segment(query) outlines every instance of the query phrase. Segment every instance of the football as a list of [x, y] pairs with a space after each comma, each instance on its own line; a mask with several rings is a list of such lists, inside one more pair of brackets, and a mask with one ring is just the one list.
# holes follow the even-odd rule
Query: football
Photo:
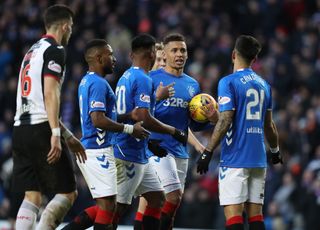
[[201, 112], [202, 109], [201, 108], [202, 106], [206, 106], [210, 104], [213, 104], [215, 109], [218, 109], [218, 105], [214, 98], [210, 95], [205, 93], [201, 93], [193, 97], [189, 103], [189, 109], [190, 115], [193, 120], [197, 122], [202, 123], [208, 122], [208, 120]]

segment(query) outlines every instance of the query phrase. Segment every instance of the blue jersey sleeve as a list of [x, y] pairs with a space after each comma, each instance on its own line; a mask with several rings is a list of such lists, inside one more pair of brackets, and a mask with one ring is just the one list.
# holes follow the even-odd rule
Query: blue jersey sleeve
[[218, 87], [218, 95], [219, 111], [221, 112], [229, 110], [234, 110], [235, 108], [235, 100], [234, 95], [233, 88], [230, 81], [228, 81], [224, 78], [221, 80], [220, 81]]
[[[151, 102], [151, 98], [153, 95], [153, 89], [152, 82], [151, 78], [143, 76], [139, 76], [136, 78], [135, 85], [135, 89], [136, 89], [134, 97], [135, 105], [137, 107], [142, 108], [146, 108], [150, 109]], [[137, 79], [142, 79], [139, 81], [137, 81]]]
[[106, 96], [105, 98], [106, 92], [105, 92], [106, 90], [105, 85], [95, 81], [96, 82], [92, 82], [92, 84], [89, 89], [88, 102], [89, 100], [89, 113], [93, 112], [94, 111], [106, 111]]

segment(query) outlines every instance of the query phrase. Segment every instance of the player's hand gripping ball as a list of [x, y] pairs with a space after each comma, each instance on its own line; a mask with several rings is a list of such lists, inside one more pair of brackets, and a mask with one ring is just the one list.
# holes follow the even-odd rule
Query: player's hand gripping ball
[[208, 121], [207, 117], [203, 114], [202, 110], [203, 108], [208, 106], [211, 104], [213, 105], [214, 109], [218, 110], [218, 105], [214, 98], [210, 95], [205, 93], [201, 93], [193, 97], [189, 103], [189, 109], [190, 115], [193, 120], [197, 122], [202, 123], [208, 122]]

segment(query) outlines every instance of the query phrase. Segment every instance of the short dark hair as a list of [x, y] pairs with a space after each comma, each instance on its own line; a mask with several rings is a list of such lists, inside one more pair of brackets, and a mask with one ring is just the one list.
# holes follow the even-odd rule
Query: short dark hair
[[156, 41], [154, 37], [148, 34], [141, 34], [133, 38], [131, 44], [131, 48], [132, 52], [135, 52], [141, 49], [148, 49], [155, 45]]
[[173, 33], [171, 34], [170, 34], [164, 37], [163, 42], [164, 45], [168, 44], [170, 42], [174, 41], [178, 41], [185, 42], [185, 37], [181, 34], [177, 33]]
[[235, 46], [235, 50], [238, 51], [241, 56], [242, 57], [246, 60], [244, 61], [250, 62], [255, 58], [256, 58], [259, 53], [261, 50], [261, 45], [258, 40], [251, 36], [247, 35], [242, 35], [237, 38]]
[[90, 50], [92, 48], [98, 48], [103, 47], [108, 45], [107, 41], [103, 39], [93, 39], [91, 40], [86, 44], [84, 53], [86, 54], [88, 50]]
[[61, 4], [57, 4], [47, 8], [44, 14], [44, 23], [46, 28], [48, 28], [52, 26], [54, 24], [58, 22], [63, 20], [67, 20], [74, 17], [74, 14], [72, 10], [67, 6]]

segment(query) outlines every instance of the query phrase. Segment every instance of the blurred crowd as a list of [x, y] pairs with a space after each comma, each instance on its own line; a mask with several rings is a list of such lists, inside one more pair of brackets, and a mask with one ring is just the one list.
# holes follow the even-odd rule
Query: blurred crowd
[[[199, 81], [203, 91], [217, 97], [217, 84], [220, 78], [232, 72], [231, 54], [236, 36], [243, 34], [253, 35], [262, 43], [263, 49], [253, 68], [271, 84], [273, 92], [274, 118], [279, 130], [281, 152], [284, 156], [284, 166], [269, 166], [267, 177], [264, 210], [266, 229], [320, 229], [320, 47], [320, 0], [129, 0], [62, 0], [58, 1], [42, 0], [1, 0], [0, 5], [0, 186], [0, 218], [5, 219], [13, 218], [22, 195], [12, 187], [10, 178], [12, 169], [11, 146], [11, 134], [15, 109], [16, 89], [20, 64], [25, 51], [44, 33], [42, 14], [49, 5], [56, 3], [63, 3], [70, 6], [76, 13], [73, 33], [67, 48], [67, 71], [62, 96], [61, 116], [66, 125], [80, 137], [81, 136], [77, 98], [77, 86], [86, 69], [82, 53], [86, 42], [93, 38], [104, 38], [112, 45], [117, 61], [116, 73], [107, 77], [113, 87], [125, 69], [130, 66], [130, 39], [137, 34], [147, 32], [155, 36], [159, 41], [170, 32], [178, 32], [186, 36], [189, 55], [185, 71]], [[211, 228], [223, 228], [224, 224], [223, 212], [218, 201], [217, 167], [219, 160], [218, 150], [206, 176], [197, 175], [194, 167], [198, 154], [190, 147], [189, 172], [183, 201], [176, 218], [176, 227]], [[70, 219], [84, 207], [89, 206], [92, 201], [83, 179], [77, 169], [79, 197], [66, 220]], [[197, 137], [205, 144], [210, 135], [210, 131], [197, 133]], [[121, 224], [131, 224], [133, 211], [128, 214]]]

